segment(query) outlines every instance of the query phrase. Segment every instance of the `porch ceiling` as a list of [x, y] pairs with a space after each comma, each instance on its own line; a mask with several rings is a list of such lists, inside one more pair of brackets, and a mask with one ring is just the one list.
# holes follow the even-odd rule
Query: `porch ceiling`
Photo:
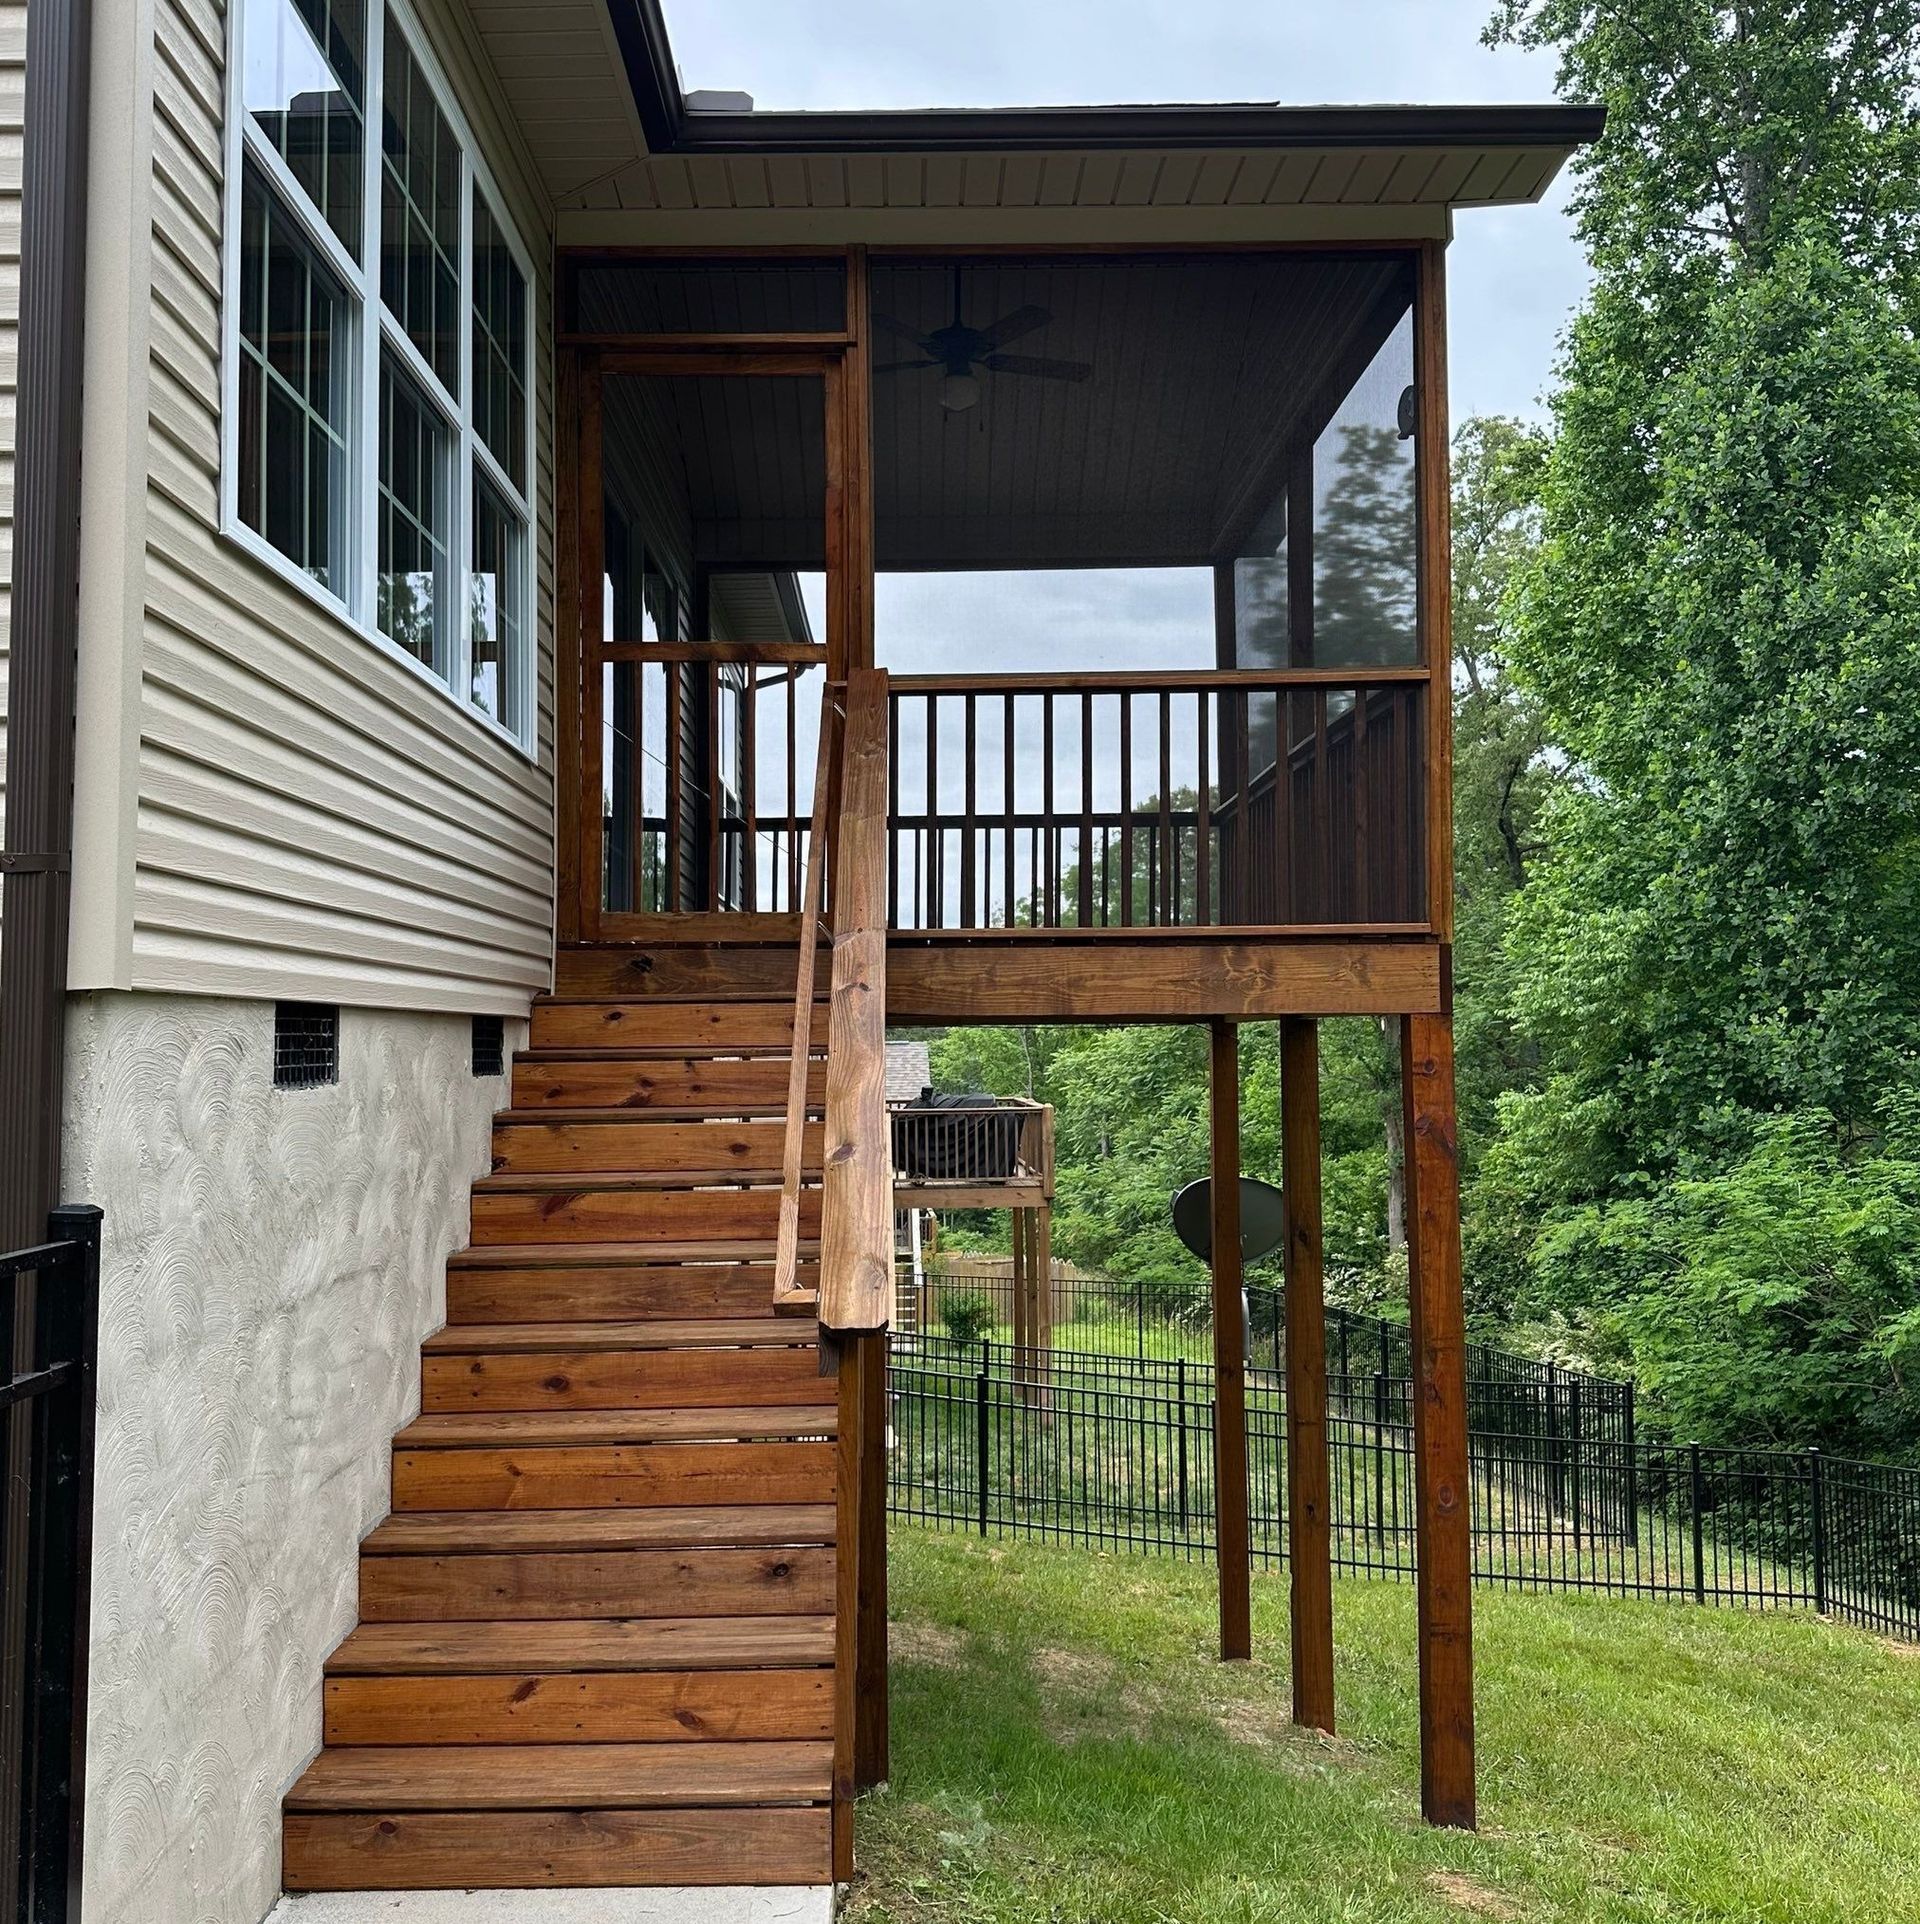
[[1357, 232], [1380, 232], [1383, 214], [1408, 209], [1399, 226], [1424, 231], [1451, 208], [1536, 201], [1575, 147], [1599, 136], [1601, 109], [1556, 107], [1399, 107], [1166, 106], [867, 113], [718, 113], [689, 109], [682, 97], [657, 0], [466, 0], [469, 12], [557, 209], [710, 216], [715, 240], [730, 226], [762, 242], [779, 219], [837, 214], [844, 238], [904, 238], [901, 216], [919, 215], [930, 233], [939, 219], [984, 210], [1149, 212], [1228, 227], [1258, 210], [1312, 210], [1317, 231], [1334, 233], [1345, 209]]

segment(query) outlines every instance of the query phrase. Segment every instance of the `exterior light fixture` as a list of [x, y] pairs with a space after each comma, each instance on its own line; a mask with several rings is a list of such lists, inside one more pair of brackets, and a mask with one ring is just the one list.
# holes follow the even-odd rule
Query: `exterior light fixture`
[[980, 382], [971, 373], [949, 373], [943, 378], [940, 388], [940, 402], [943, 409], [954, 413], [963, 412], [976, 406], [980, 393]]

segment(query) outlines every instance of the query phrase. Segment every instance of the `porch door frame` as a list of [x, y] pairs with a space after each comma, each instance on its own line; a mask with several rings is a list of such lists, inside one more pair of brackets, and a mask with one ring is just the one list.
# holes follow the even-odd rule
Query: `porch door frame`
[[599, 585], [604, 563], [602, 444], [603, 383], [607, 376], [812, 377], [822, 382], [824, 425], [825, 670], [828, 683], [845, 682], [849, 666], [870, 662], [873, 644], [871, 401], [863, 325], [867, 301], [864, 252], [847, 255], [847, 328], [843, 334], [794, 336], [561, 337], [556, 367], [556, 673], [556, 939], [562, 943], [678, 938], [777, 939], [797, 933], [797, 917], [789, 914], [746, 915], [736, 911], [661, 914], [603, 908], [604, 818], [599, 801], [602, 785], [604, 607]]

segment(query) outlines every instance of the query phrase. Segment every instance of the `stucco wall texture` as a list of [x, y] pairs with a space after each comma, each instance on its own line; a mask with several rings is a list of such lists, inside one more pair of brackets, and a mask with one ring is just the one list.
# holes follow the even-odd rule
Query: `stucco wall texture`
[[90, 1924], [258, 1924], [279, 1896], [279, 1802], [321, 1741], [321, 1663], [356, 1618], [356, 1542], [386, 1511], [390, 1436], [418, 1407], [418, 1342], [443, 1319], [445, 1256], [467, 1240], [470, 1182], [487, 1167], [490, 1115], [505, 1099], [502, 1080], [472, 1075], [469, 1018], [341, 1009], [338, 1085], [291, 1091], [272, 1087], [272, 1004], [146, 994], [105, 994], [71, 1001], [63, 1194], [105, 1209], [84, 1898]]

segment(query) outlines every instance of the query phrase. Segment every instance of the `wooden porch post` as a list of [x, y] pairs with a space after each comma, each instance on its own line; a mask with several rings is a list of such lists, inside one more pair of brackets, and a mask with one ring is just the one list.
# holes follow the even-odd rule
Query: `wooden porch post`
[[1246, 1313], [1241, 1257], [1239, 1089], [1237, 1024], [1216, 1018], [1211, 1022], [1211, 1254], [1215, 1376], [1215, 1459], [1216, 1537], [1219, 1573], [1222, 1660], [1245, 1660], [1251, 1658], [1250, 1519], [1245, 1385]]
[[1323, 1279], [1320, 1124], [1317, 1021], [1292, 1016], [1281, 1023], [1283, 1184], [1286, 1214], [1286, 1411], [1293, 1718], [1297, 1724], [1329, 1732], [1335, 1728], [1329, 1481]]
[[1025, 1211], [1017, 1208], [1010, 1211], [1011, 1243], [1012, 1256], [1009, 1281], [1013, 1335], [1013, 1364], [1017, 1397], [1024, 1403], [1027, 1395], [1026, 1366], [1030, 1327], [1028, 1311], [1027, 1258]]
[[1471, 1540], [1455, 1088], [1452, 1025], [1448, 1016], [1418, 1015], [1401, 1018], [1411, 1315], [1423, 1813], [1434, 1824], [1473, 1828], [1476, 1820], [1471, 1632]]

